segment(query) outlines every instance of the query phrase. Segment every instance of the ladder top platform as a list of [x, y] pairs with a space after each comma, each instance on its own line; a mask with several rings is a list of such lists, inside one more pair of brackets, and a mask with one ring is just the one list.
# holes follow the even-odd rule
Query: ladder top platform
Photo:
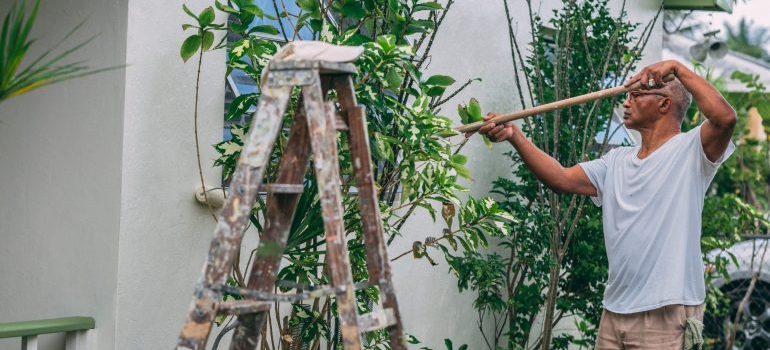
[[280, 60], [276, 61], [272, 61], [269, 66], [270, 71], [297, 70], [313, 70], [318, 69], [321, 74], [354, 74], [358, 71], [353, 63], [322, 61], [299, 60]]

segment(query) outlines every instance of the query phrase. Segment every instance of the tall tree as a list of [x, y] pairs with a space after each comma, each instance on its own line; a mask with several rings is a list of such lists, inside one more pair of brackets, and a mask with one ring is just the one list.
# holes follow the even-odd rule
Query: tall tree
[[755, 25], [753, 21], [750, 21], [745, 18], [742, 18], [735, 26], [731, 26], [729, 23], [725, 23], [725, 27], [727, 36], [727, 42], [728, 46], [731, 50], [768, 61], [770, 61], [770, 56], [767, 49], [770, 44], [770, 34], [767, 28]]

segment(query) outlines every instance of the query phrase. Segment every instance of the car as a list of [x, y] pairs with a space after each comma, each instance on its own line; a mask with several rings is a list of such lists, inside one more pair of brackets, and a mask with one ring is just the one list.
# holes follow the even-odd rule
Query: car
[[[718, 288], [727, 298], [727, 304], [719, 313], [719, 308], [708, 307], [704, 318], [704, 335], [707, 349], [726, 349], [726, 332], [731, 330], [734, 323], [736, 312], [741, 307], [743, 311], [736, 330], [734, 343], [732, 349], [737, 350], [770, 350], [770, 248], [770, 236], [747, 236], [745, 240], [738, 243], [725, 250], [717, 250], [706, 253], [710, 261], [719, 258], [727, 258], [729, 262], [726, 266], [728, 278], [715, 274], [709, 288]], [[741, 304], [751, 284], [753, 274], [757, 274], [755, 285], [747, 303]], [[735, 257], [737, 266], [730, 255]]]

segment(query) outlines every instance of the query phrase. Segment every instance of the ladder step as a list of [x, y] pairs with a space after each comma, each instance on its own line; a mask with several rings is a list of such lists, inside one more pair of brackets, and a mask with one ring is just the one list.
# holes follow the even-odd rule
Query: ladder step
[[385, 308], [367, 314], [361, 315], [358, 318], [359, 332], [370, 332], [386, 328], [396, 324], [395, 314], [391, 308]]
[[222, 314], [233, 315], [237, 315], [247, 313], [255, 313], [259, 311], [263, 311], [269, 308], [272, 304], [272, 302], [265, 301], [249, 300], [236, 300], [232, 301], [221, 302], [217, 304], [218, 313]]
[[328, 101], [323, 104], [327, 114], [331, 114], [334, 125], [334, 130], [349, 130], [349, 127], [345, 118], [340, 112], [337, 107], [335, 103], [331, 101]]
[[338, 130], [349, 130], [347, 123], [341, 114], [335, 112], [335, 129]]
[[[345, 287], [321, 286], [304, 286], [299, 284], [288, 282], [290, 283], [278, 283], [284, 287], [297, 288], [302, 287], [302, 289], [296, 293], [282, 293], [278, 294], [250, 289], [236, 287], [223, 284], [212, 286], [211, 290], [217, 292], [238, 296], [252, 301], [267, 302], [293, 302], [316, 299], [340, 294], [345, 292]], [[353, 287], [358, 290], [370, 287], [370, 285], [366, 282], [355, 283]]]
[[283, 184], [273, 183], [271, 184], [263, 184], [259, 189], [261, 192], [272, 193], [300, 194], [304, 192], [304, 184]]

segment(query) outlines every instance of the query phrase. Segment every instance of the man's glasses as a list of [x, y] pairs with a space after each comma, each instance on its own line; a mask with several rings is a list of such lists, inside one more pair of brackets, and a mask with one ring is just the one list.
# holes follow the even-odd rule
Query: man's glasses
[[637, 97], [645, 95], [655, 95], [665, 97], [667, 98], [671, 96], [668, 95], [663, 93], [651, 91], [631, 91], [626, 94], [626, 96], [627, 100], [634, 101]]

